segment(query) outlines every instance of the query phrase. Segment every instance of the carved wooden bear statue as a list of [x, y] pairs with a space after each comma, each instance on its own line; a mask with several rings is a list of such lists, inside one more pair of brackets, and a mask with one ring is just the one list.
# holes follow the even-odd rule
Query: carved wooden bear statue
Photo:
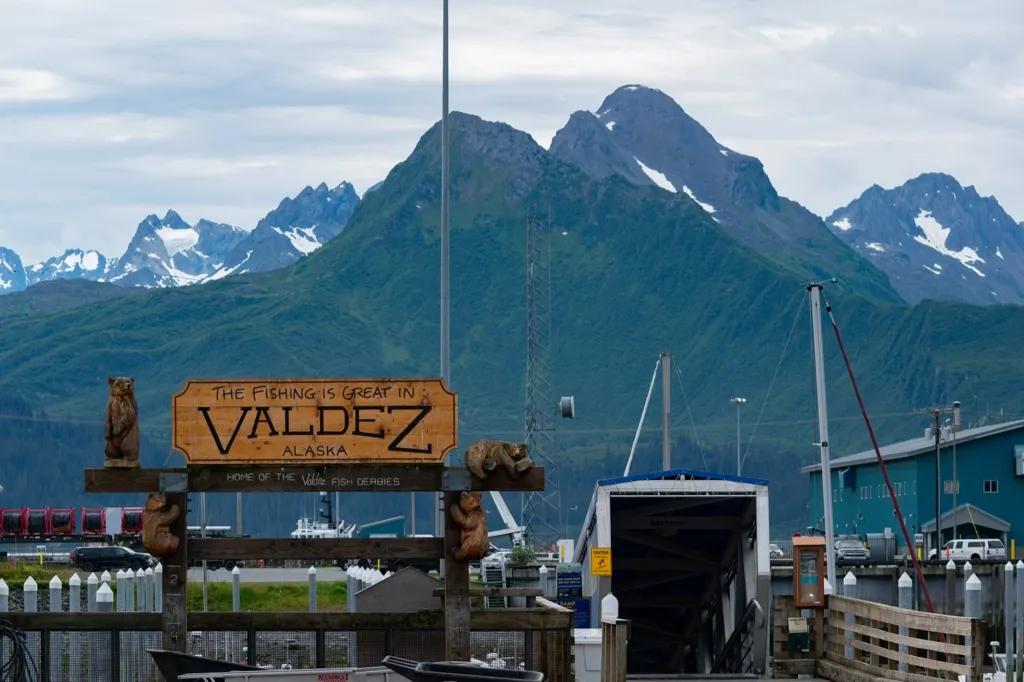
[[459, 525], [461, 529], [460, 541], [461, 545], [453, 550], [453, 558], [459, 562], [467, 562], [481, 559], [488, 554], [490, 547], [490, 542], [488, 534], [486, 513], [483, 508], [481, 492], [462, 491], [460, 497], [460, 503], [450, 508], [450, 513], [455, 523]]
[[491, 440], [478, 440], [465, 450], [465, 465], [473, 475], [482, 479], [500, 466], [504, 468], [510, 478], [516, 479], [524, 472], [533, 467], [533, 462], [527, 455], [525, 444]]
[[138, 462], [139, 454], [139, 439], [138, 412], [134, 389], [134, 381], [132, 377], [109, 377], [108, 381], [109, 387], [109, 396], [106, 408], [105, 431], [106, 446], [105, 453], [108, 460], [124, 460], [130, 462]]
[[151, 493], [147, 499], [141, 532], [143, 545], [149, 553], [155, 557], [166, 557], [171, 555], [178, 549], [180, 539], [171, 532], [170, 525], [179, 517], [180, 511], [178, 505], [171, 504], [168, 509], [166, 495], [161, 493]]

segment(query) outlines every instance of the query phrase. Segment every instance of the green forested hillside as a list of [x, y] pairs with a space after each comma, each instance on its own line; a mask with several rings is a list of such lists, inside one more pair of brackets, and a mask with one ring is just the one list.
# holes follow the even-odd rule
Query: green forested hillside
[[[694, 441], [700, 437], [714, 470], [734, 471], [735, 414], [728, 397], [745, 395], [744, 440], [749, 436], [795, 319], [797, 324], [743, 472], [772, 480], [774, 521], [806, 526], [806, 485], [796, 470], [817, 453], [808, 307], [800, 309], [805, 285], [794, 273], [735, 241], [685, 195], [631, 185], [617, 175], [598, 181], [555, 159], [518, 130], [457, 113], [452, 119], [452, 387], [460, 393], [460, 444], [485, 436], [516, 438], [522, 435], [526, 345], [525, 219], [528, 208], [551, 209], [555, 392], [576, 395], [578, 420], [559, 423], [564, 507], [582, 516], [596, 477], [621, 474], [658, 352], [671, 351], [682, 375], [690, 413], [676, 384], [674, 406], [680, 465], [703, 467]], [[394, 168], [383, 185], [365, 197], [343, 234], [290, 269], [185, 288], [141, 294], [10, 320], [0, 329], [0, 389], [24, 397], [51, 415], [100, 420], [110, 374], [134, 375], [144, 424], [152, 437], [153, 465], [167, 459], [170, 397], [190, 378], [438, 375], [439, 132], [436, 126], [424, 136], [410, 158]], [[876, 429], [885, 441], [907, 436], [925, 425], [912, 411], [947, 397], [964, 401], [966, 421], [986, 407], [1017, 414], [1017, 388], [1024, 371], [1015, 351], [1024, 325], [1024, 311], [1014, 307], [979, 308], [926, 302], [914, 308], [863, 297], [854, 279], [827, 288]], [[825, 324], [833, 452], [839, 456], [868, 443], [830, 328]], [[405, 497], [369, 501], [349, 495], [352, 522], [404, 511]], [[36, 464], [5, 452], [3, 468], [21, 470]], [[101, 450], [81, 450], [79, 466], [100, 464]], [[658, 435], [654, 409], [643, 445], [653, 448]]]

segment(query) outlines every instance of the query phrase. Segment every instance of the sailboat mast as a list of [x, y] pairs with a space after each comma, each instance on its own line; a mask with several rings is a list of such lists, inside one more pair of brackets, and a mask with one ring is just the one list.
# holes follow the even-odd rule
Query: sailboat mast
[[835, 562], [834, 531], [832, 500], [832, 486], [830, 462], [830, 445], [828, 439], [828, 422], [824, 372], [820, 293], [823, 285], [819, 283], [811, 283], [807, 288], [811, 303], [811, 320], [815, 374], [820, 451], [826, 549], [827, 578], [833, 589], [837, 589]]

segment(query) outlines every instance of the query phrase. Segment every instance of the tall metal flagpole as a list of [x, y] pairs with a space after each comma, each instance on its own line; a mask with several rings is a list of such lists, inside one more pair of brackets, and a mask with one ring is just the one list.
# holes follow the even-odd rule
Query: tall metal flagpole
[[820, 294], [823, 284], [813, 283], [807, 286], [811, 301], [811, 319], [815, 373], [819, 434], [819, 443], [821, 454], [821, 462], [826, 551], [827, 579], [835, 590], [837, 585], [836, 579], [831, 478], [830, 455], [828, 437], [828, 423], [824, 373]]
[[[449, 285], [449, 242], [450, 238], [449, 211], [449, 127], [448, 114], [449, 110], [448, 37], [448, 0], [443, 0], [442, 94], [441, 147], [441, 249], [440, 296], [441, 300], [440, 323], [440, 363], [442, 380], [450, 387], [450, 350], [449, 346], [450, 334], [449, 311], [450, 296]], [[442, 537], [444, 533], [444, 519], [443, 496], [439, 491], [436, 496], [435, 537]], [[443, 575], [443, 559], [440, 568]]]

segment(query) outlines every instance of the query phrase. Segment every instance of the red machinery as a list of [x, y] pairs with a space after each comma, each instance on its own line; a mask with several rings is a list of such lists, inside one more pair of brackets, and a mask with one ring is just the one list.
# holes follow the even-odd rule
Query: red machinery
[[75, 508], [57, 509], [49, 507], [46, 512], [49, 516], [50, 532], [54, 535], [75, 535]]
[[25, 509], [25, 529], [27, 534], [31, 536], [51, 535], [50, 514], [50, 508], [43, 509]]
[[7, 536], [20, 536], [27, 535], [27, 508], [19, 509], [0, 509], [0, 535]]
[[140, 507], [135, 507], [131, 508], [125, 507], [122, 512], [122, 534], [136, 534], [141, 533], [144, 508]]
[[90, 509], [83, 506], [81, 514], [81, 535], [104, 535], [106, 527], [106, 509], [103, 507]]

